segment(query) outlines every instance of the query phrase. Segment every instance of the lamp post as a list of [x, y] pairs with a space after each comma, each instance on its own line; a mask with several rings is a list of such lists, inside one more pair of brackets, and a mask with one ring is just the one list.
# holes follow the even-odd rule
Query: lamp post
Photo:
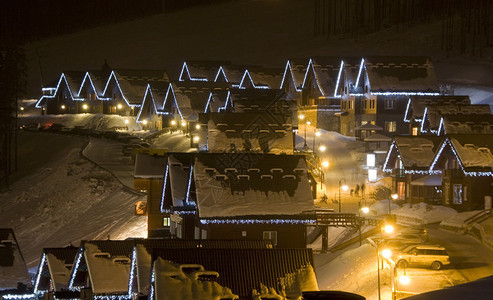
[[305, 124], [304, 129], [305, 127], [304, 138], [304, 149], [306, 150], [308, 149], [307, 142], [307, 125], [310, 125], [311, 123], [310, 121], [306, 121]]
[[[343, 178], [342, 177], [339, 181], [339, 202], [338, 200], [339, 206], [339, 214], [341, 211], [341, 187], [343, 191], [347, 191], [348, 190], [348, 186], [346, 184], [346, 180]], [[343, 185], [341, 184], [344, 183]]]
[[[383, 241], [383, 232], [390, 233], [388, 234], [393, 233], [394, 229], [393, 225], [389, 224], [386, 224], [380, 228], [380, 230], [381, 236], [380, 241], [377, 245], [376, 250], [377, 248], [377, 271], [378, 291], [378, 299], [380, 300], [381, 299], [380, 278], [380, 247]], [[384, 253], [382, 253], [383, 258], [384, 257], [388, 256], [389, 258], [391, 255], [391, 253], [389, 249], [385, 249], [389, 250]], [[382, 262], [382, 269], [383, 267], [383, 260]]]
[[314, 153], [315, 151], [315, 147], [316, 141], [315, 143], [316, 137], [317, 137], [321, 135], [320, 131], [319, 131], [315, 129], [315, 133], [313, 139], [313, 146], [312, 148]]

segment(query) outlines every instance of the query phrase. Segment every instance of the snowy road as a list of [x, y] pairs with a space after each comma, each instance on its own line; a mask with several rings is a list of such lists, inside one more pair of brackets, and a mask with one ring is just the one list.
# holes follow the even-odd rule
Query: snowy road
[[[430, 243], [443, 245], [447, 250], [451, 258], [451, 265], [441, 270], [437, 271], [426, 268], [407, 268], [405, 272], [412, 282], [407, 286], [397, 285], [400, 297], [409, 296], [413, 294], [426, 292], [464, 283], [484, 277], [493, 275], [493, 251], [471, 237], [437, 229], [429, 229]], [[370, 300], [378, 298], [377, 285], [376, 256], [375, 248], [366, 243], [359, 247], [355, 244], [347, 249], [335, 253], [319, 254], [314, 254], [315, 268], [320, 289], [335, 290], [341, 290], [360, 294]], [[390, 299], [390, 272], [387, 268], [381, 271], [381, 285], [382, 299]], [[398, 274], [403, 274], [404, 270], [398, 270]]]

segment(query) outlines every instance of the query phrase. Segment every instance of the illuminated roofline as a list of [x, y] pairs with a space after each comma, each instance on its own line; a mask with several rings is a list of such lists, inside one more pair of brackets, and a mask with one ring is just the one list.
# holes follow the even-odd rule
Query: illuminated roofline
[[403, 121], [406, 122], [410, 122], [410, 117], [408, 120], [408, 116], [411, 103], [411, 99], [409, 97], [408, 101], [405, 114], [404, 119]]
[[201, 219], [200, 222], [205, 225], [210, 224], [312, 224], [316, 222], [316, 220], [306, 219], [271, 219], [267, 220], [261, 219]]
[[444, 124], [443, 117], [441, 117], [438, 130], [437, 131], [437, 136], [440, 136], [442, 127], [443, 127], [444, 134], [446, 134], [444, 125], [442, 124]]
[[163, 186], [160, 209], [161, 213], [164, 213], [168, 211], [164, 208], [164, 201], [166, 189], [168, 174], [168, 172], [169, 164], [166, 164], [165, 175], [164, 174]]
[[64, 80], [70, 95], [73, 101], [83, 101], [86, 99], [76, 98], [72, 93], [72, 91], [64, 73], [62, 73], [55, 89], [55, 93], [54, 91], [53, 95], [44, 95], [39, 99], [35, 105], [36, 108], [42, 108], [39, 104], [42, 100], [42, 99], [46, 98], [51, 99], [55, 98], [58, 92], [58, 90], [62, 81], [63, 80]]
[[222, 72], [224, 76], [226, 82], [230, 82], [229, 81], [226, 75], [222, 66], [220, 66], [214, 80], [214, 82], [216, 82], [219, 76], [220, 72]]
[[393, 140], [393, 141], [387, 153], [387, 154], [383, 167], [383, 169], [387, 169], [387, 164], [390, 158], [392, 151], [395, 146], [396, 150], [397, 151], [398, 151], [397, 148], [395, 140]]
[[356, 89], [358, 86], [359, 82], [362, 71], [365, 61], [365, 60], [363, 57], [360, 64], [360, 66], [357, 78], [355, 85]]
[[371, 95], [381, 95], [385, 96], [392, 95], [413, 96], [439, 96], [440, 94], [441, 93], [431, 92], [408, 92], [402, 91], [404, 92], [370, 92]]
[[212, 92], [210, 92], [209, 95], [204, 111], [204, 113], [206, 113], [209, 107], [210, 103], [211, 100], [213, 96]]
[[[168, 99], [170, 89], [171, 91], [173, 96], [174, 102], [180, 116], [181, 120], [183, 120], [183, 117], [181, 113], [180, 109], [176, 100], [176, 97], [173, 89], [172, 84], [169, 84], [165, 97], [165, 99], [163, 102], [162, 110], [164, 111], [164, 108]], [[171, 114], [171, 112], [167, 112], [170, 114]], [[164, 112], [163, 114], [165, 114]]]
[[[111, 71], [110, 75], [104, 89], [103, 94], [104, 95], [106, 95], [107, 89], [111, 80], [112, 76], [114, 78], [121, 95], [124, 100], [129, 107], [138, 107], [141, 105], [131, 104], [129, 103], [123, 92], [121, 88], [115, 72], [114, 70], [112, 71]], [[111, 99], [111, 97], [108, 98]]]
[[46, 257], [46, 255], [44, 251], [42, 257], [42, 258], [39, 265], [36, 277], [34, 288], [34, 293], [38, 293], [39, 290], [38, 289], [41, 276], [42, 273], [44, 268]]
[[420, 131], [421, 133], [425, 133], [426, 132], [422, 129], [424, 129], [424, 125], [426, 118], [428, 107], [425, 107], [425, 108], [422, 120], [421, 121]]
[[323, 90], [320, 85], [319, 81], [314, 68], [313, 60], [311, 59], [310, 58], [309, 62], [305, 75], [304, 81], [302, 87], [302, 88], [306, 88], [306, 82], [309, 70], [311, 65], [315, 80], [318, 88], [320, 92], [324, 97], [326, 96]]
[[148, 84], [146, 88], [146, 90], [142, 104], [141, 104], [139, 112], [137, 116], [136, 121], [137, 123], [141, 123], [144, 121], [140, 120], [140, 117], [144, 109], [148, 93], [149, 93], [151, 98], [154, 109], [156, 115], [160, 114], [162, 113], [158, 112], [157, 107], [155, 102], [150, 84]]
[[338, 85], [339, 87], [340, 80], [344, 65], [344, 61], [342, 59], [341, 61], [340, 68], [338, 74], [338, 79], [337, 77], [336, 85], [334, 93], [334, 97], [341, 97], [337, 95]]
[[89, 72], [86, 72], [86, 73], [83, 80], [81, 84], [77, 95], [80, 99], [81, 96], [80, 95], [84, 86], [87, 77], [88, 78], [91, 85], [92, 89], [98, 100], [100, 100], [107, 101], [112, 99], [100, 96], [96, 90], [92, 79]]

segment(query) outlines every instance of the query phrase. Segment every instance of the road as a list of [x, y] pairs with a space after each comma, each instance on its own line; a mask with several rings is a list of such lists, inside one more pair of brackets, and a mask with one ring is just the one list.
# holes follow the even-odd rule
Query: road
[[[398, 289], [406, 292], [419, 293], [435, 290], [464, 283], [488, 276], [493, 275], [493, 251], [473, 238], [468, 236], [438, 229], [439, 228], [429, 228], [428, 230], [430, 239], [429, 243], [444, 246], [449, 254], [451, 262], [451, 266], [446, 266], [441, 270], [437, 271], [426, 268], [407, 268], [405, 272], [407, 276], [411, 278], [411, 283], [407, 286], [398, 286]], [[399, 270], [399, 274], [403, 274], [403, 270]]]

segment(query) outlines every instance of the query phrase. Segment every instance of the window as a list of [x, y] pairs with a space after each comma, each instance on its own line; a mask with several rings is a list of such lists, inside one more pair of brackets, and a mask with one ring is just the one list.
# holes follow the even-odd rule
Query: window
[[166, 227], [170, 226], [170, 218], [168, 217], [164, 217], [163, 220], [163, 226]]
[[453, 204], [462, 204], [462, 184], [454, 184], [453, 187]]
[[394, 121], [386, 121], [385, 124], [385, 128], [387, 132], [396, 132], [396, 122]]
[[388, 99], [390, 100], [385, 100], [385, 109], [390, 110], [395, 108], [395, 99]]
[[412, 134], [413, 136], [417, 136], [418, 134], [418, 127], [412, 127]]
[[277, 245], [277, 231], [264, 231], [263, 234], [263, 239], [266, 240], [271, 240], [273, 244], [273, 245]]

